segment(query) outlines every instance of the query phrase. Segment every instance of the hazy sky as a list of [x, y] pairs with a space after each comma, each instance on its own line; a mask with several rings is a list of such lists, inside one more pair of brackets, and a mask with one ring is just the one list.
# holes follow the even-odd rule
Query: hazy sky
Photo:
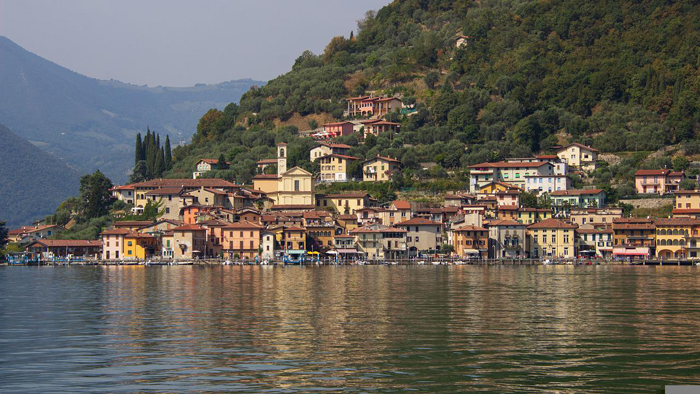
[[334, 35], [346, 35], [356, 28], [356, 22], [368, 9], [379, 9], [391, 0], [228, 0], [112, 0], [0, 0], [0, 33], [31, 52], [84, 75], [101, 79], [114, 79], [139, 85], [188, 86], [197, 83], [213, 83], [242, 78], [269, 80], [289, 70], [294, 60], [305, 48], [319, 54]]

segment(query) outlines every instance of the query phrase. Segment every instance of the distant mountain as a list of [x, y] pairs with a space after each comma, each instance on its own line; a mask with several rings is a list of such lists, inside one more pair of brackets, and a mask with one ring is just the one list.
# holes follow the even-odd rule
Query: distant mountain
[[[199, 84], [193, 87], [177, 88], [136, 86], [114, 81], [97, 80], [76, 73], [31, 53], [0, 35], [0, 121], [33, 144], [61, 158], [82, 173], [99, 168], [115, 182], [123, 182], [133, 164], [133, 146], [136, 133], [145, 131], [147, 126], [163, 135], [169, 134], [174, 144], [187, 140], [194, 134], [200, 115], [212, 108], [224, 108], [227, 104], [237, 101], [252, 85], [262, 85], [263, 81], [239, 80], [212, 85]], [[6, 153], [5, 147], [0, 145], [0, 156]]]
[[0, 146], [2, 150], [0, 157], [0, 210], [0, 221], [6, 220], [10, 228], [29, 223], [33, 220], [42, 218], [48, 214], [53, 213], [58, 205], [69, 196], [77, 195], [79, 187], [79, 174], [74, 170], [70, 168], [61, 160], [31, 144], [14, 133], [4, 126], [0, 124]]

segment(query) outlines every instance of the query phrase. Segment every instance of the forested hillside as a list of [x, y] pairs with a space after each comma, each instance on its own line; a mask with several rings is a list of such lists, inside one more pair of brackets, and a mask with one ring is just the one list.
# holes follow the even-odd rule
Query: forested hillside
[[0, 221], [7, 221], [7, 225], [12, 228], [22, 225], [30, 224], [32, 220], [39, 220], [54, 210], [57, 205], [67, 197], [78, 192], [79, 175], [62, 161], [27, 142], [0, 124], [0, 145], [3, 151], [0, 155], [0, 215]]
[[[197, 157], [217, 157], [222, 152], [234, 164], [231, 169], [214, 175], [247, 182], [254, 170], [254, 160], [271, 155], [274, 142], [293, 139], [294, 129], [275, 126], [297, 114], [331, 113], [336, 118], [342, 118], [345, 96], [371, 93], [403, 96], [404, 103], [416, 103], [417, 112], [409, 115], [391, 114], [391, 120], [402, 122], [401, 132], [394, 136], [382, 136], [354, 149], [352, 154], [363, 157], [380, 153], [401, 158], [406, 168], [418, 170], [418, 162], [435, 161], [444, 169], [455, 170], [474, 163], [547, 151], [551, 146], [572, 141], [589, 144], [603, 152], [621, 152], [622, 163], [601, 168], [590, 178], [598, 183], [627, 185], [635, 168], [671, 165], [673, 152], [691, 155], [700, 152], [696, 138], [700, 113], [699, 76], [700, 5], [694, 2], [630, 1], [449, 1], [408, 0], [394, 2], [375, 13], [369, 11], [354, 33], [331, 39], [323, 54], [302, 53], [288, 73], [243, 95], [239, 107], [227, 114], [210, 112], [201, 119], [194, 145], [175, 150], [173, 176], [190, 170]], [[651, 152], [682, 141], [681, 150], [669, 150], [666, 155], [647, 157]], [[468, 36], [464, 45], [456, 47], [456, 37]], [[311, 142], [295, 142], [300, 150]], [[351, 136], [347, 142], [356, 145]]]

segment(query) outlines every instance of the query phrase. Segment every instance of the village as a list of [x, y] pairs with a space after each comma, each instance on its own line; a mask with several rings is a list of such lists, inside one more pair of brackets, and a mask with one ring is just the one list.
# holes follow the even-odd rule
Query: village
[[[436, 258], [448, 261], [567, 261], [599, 259], [606, 261], [700, 261], [700, 190], [680, 190], [685, 173], [666, 169], [640, 170], [635, 174], [635, 187], [640, 195], [675, 197], [671, 218], [625, 218], [621, 207], [607, 205], [604, 189], [573, 189], [569, 175], [595, 170], [599, 151], [576, 142], [556, 148], [557, 153], [469, 165], [469, 190], [449, 191], [440, 196], [441, 207], [404, 199], [382, 204], [362, 190], [335, 194], [316, 193], [316, 185], [347, 181], [388, 182], [402, 170], [400, 159], [378, 156], [362, 161], [362, 180], [349, 177], [348, 166], [359, 159], [348, 154], [351, 147], [333, 139], [359, 132], [361, 139], [386, 133], [400, 133], [400, 125], [383, 119], [390, 112], [411, 110], [398, 97], [348, 97], [346, 117], [353, 120], [325, 124], [311, 135], [318, 143], [309, 153], [311, 161], [320, 163], [316, 175], [299, 167], [287, 168], [287, 144], [277, 144], [277, 158], [259, 160], [252, 185], [240, 185], [221, 179], [201, 177], [218, 166], [217, 159], [201, 158], [189, 179], [155, 179], [111, 188], [113, 198], [131, 207], [131, 213], [140, 214], [149, 203], [157, 206], [161, 215], [154, 221], [117, 220], [95, 240], [73, 240], [51, 239], [66, 228], [41, 222], [9, 231], [9, 241], [25, 246], [21, 261], [78, 261], [123, 262], [216, 260], [230, 262], [303, 264], [308, 263], [422, 262]], [[526, 207], [521, 200], [523, 193], [548, 197], [549, 207]]]

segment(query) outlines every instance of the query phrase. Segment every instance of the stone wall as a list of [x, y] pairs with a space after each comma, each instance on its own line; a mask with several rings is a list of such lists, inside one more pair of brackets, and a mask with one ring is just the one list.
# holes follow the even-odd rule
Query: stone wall
[[636, 208], [659, 208], [674, 203], [674, 198], [644, 198], [642, 199], [621, 199], [620, 202], [633, 205]]

